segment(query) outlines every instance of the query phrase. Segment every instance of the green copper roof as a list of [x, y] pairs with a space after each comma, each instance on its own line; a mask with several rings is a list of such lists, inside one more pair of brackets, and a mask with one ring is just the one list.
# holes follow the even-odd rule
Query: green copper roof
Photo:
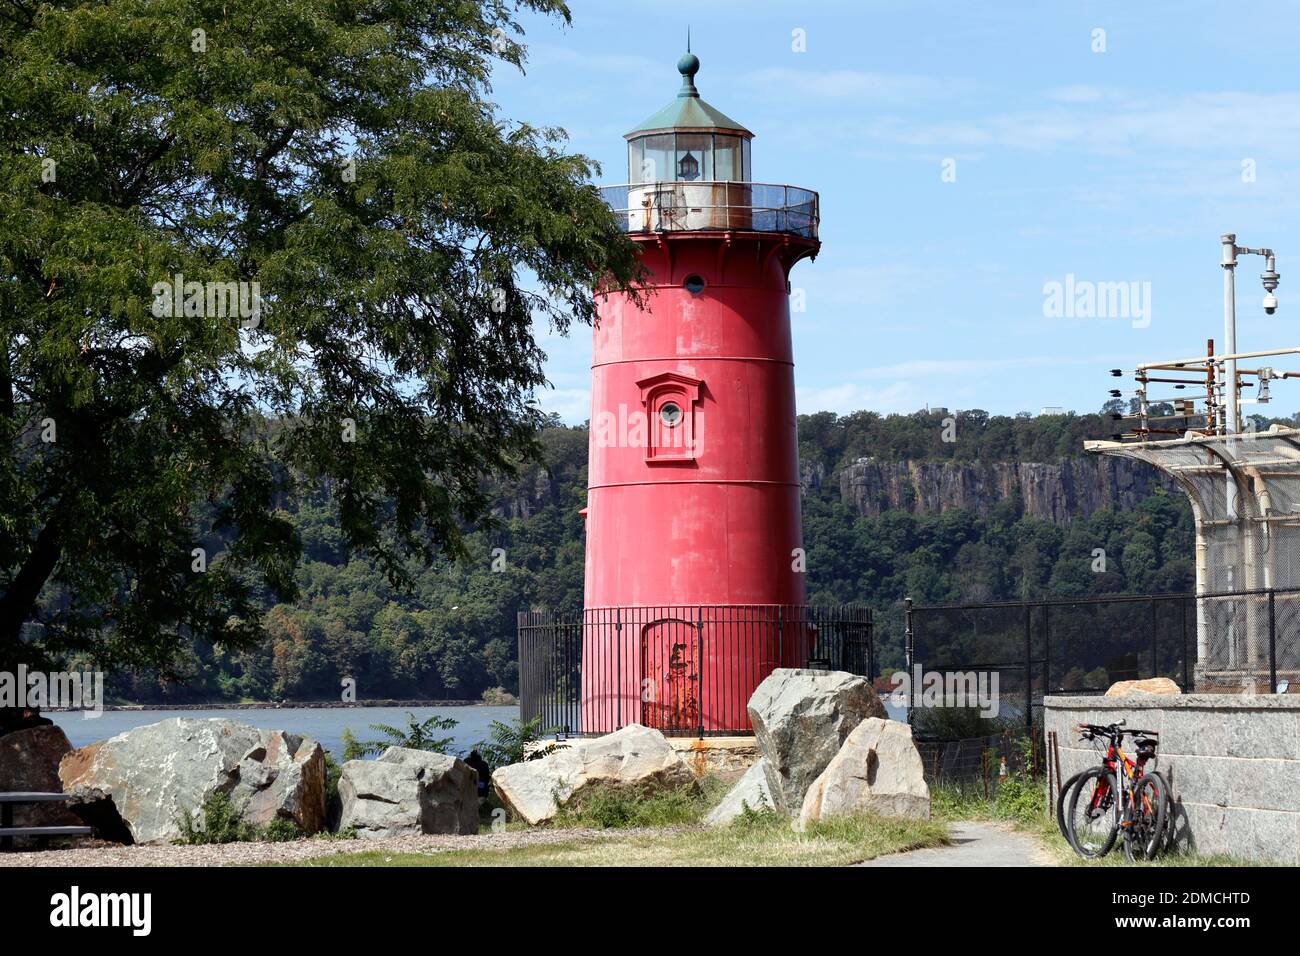
[[682, 85], [675, 100], [658, 111], [625, 135], [629, 139], [657, 130], [682, 129], [694, 130], [711, 129], [733, 131], [752, 138], [753, 134], [740, 124], [702, 100], [694, 84], [694, 77], [700, 66], [699, 58], [689, 52], [689, 45], [688, 50], [679, 60], [677, 66], [682, 78]]

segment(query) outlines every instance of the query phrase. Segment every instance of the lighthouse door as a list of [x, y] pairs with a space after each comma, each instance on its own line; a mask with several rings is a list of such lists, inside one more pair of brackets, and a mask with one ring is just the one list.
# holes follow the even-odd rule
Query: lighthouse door
[[687, 620], [666, 619], [648, 624], [643, 628], [641, 638], [641, 723], [645, 726], [667, 731], [692, 729], [699, 724], [699, 646], [697, 628]]

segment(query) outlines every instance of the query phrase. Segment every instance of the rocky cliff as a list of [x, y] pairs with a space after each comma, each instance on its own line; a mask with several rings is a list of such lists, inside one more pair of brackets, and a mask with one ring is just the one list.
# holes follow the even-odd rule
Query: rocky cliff
[[[1066, 526], [1076, 517], [1087, 517], [1107, 504], [1121, 510], [1134, 507], [1159, 486], [1177, 494], [1176, 486], [1150, 466], [1130, 460], [1098, 456], [1089, 456], [1055, 463], [900, 461], [859, 460], [838, 472], [840, 497], [860, 514], [873, 516], [890, 509], [902, 509], [918, 515], [939, 513], [960, 507], [986, 515], [1000, 502], [1018, 493], [1028, 515]], [[804, 473], [808, 484], [819, 484], [822, 476]]]

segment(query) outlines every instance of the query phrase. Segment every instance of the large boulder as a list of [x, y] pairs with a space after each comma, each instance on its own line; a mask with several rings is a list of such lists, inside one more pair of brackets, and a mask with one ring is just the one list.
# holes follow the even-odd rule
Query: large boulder
[[323, 749], [315, 741], [280, 731], [264, 731], [226, 718], [173, 718], [132, 730], [67, 754], [59, 765], [59, 778], [79, 815], [110, 831], [116, 821], [124, 839], [137, 843], [168, 843], [181, 837], [180, 821], [183, 814], [193, 814], [213, 794], [226, 794], [247, 823], [262, 826], [278, 818], [289, 819], [307, 834], [321, 830], [325, 816], [325, 762]]
[[503, 767], [493, 773], [492, 783], [495, 793], [512, 814], [533, 825], [552, 819], [562, 807], [589, 787], [634, 788], [647, 793], [696, 784], [687, 762], [659, 731], [635, 723], [613, 733], [596, 738], [577, 741], [545, 757]]
[[359, 838], [372, 839], [405, 834], [473, 834], [479, 832], [477, 773], [457, 757], [400, 747], [388, 747], [377, 760], [351, 760], [343, 764], [339, 785], [341, 808], [339, 829], [354, 829]]
[[1136, 694], [1169, 695], [1181, 695], [1182, 691], [1179, 685], [1171, 679], [1164, 677], [1155, 677], [1150, 679], [1118, 681], [1112, 684], [1105, 693], [1105, 697], [1121, 697]]
[[753, 811], [774, 810], [774, 803], [769, 789], [764, 761], [760, 758], [749, 769], [723, 798], [721, 802], [705, 816], [704, 823], [709, 826], [719, 826], [728, 824], [741, 815], [746, 807]]
[[846, 672], [779, 668], [759, 684], [748, 702], [748, 714], [764, 758], [763, 763], [775, 808], [792, 817], [800, 811], [806, 792], [836, 754], [851, 731], [867, 717], [887, 718], [886, 709], [866, 679]]
[[861, 812], [884, 816], [928, 819], [930, 815], [930, 794], [923, 773], [923, 765], [908, 725], [888, 719], [868, 718], [854, 728], [839, 751], [808, 790], [801, 808], [798, 823], [800, 830], [812, 821]]
[[[60, 761], [72, 748], [63, 730], [57, 726], [44, 725], [0, 735], [0, 792], [62, 792], [58, 771]], [[81, 824], [80, 819], [61, 803], [15, 804], [13, 810], [13, 826], [73, 826]], [[19, 838], [19, 845], [26, 844]]]

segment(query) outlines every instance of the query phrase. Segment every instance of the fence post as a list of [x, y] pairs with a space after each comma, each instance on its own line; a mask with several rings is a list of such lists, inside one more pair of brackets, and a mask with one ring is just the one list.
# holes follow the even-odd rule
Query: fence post
[[697, 704], [698, 728], [698, 738], [702, 740], [704, 736], [704, 715], [703, 711], [704, 701], [703, 690], [706, 684], [704, 670], [704, 635], [702, 617], [702, 606], [697, 606], [697, 655], [698, 659], [697, 674], [697, 687], [695, 693]]
[[1158, 663], [1158, 640], [1157, 633], [1158, 629], [1157, 612], [1157, 601], [1153, 598], [1150, 603], [1151, 607], [1150, 613], [1151, 645], [1152, 662], [1151, 675], [1153, 678], [1159, 676]]
[[874, 614], [871, 608], [867, 608], [866, 613], [867, 663], [868, 669], [867, 680], [873, 682], [876, 674], [874, 647]]
[[1179, 598], [1181, 612], [1180, 637], [1182, 646], [1181, 653], [1183, 664], [1183, 693], [1191, 693], [1189, 674], [1189, 657], [1187, 643], [1187, 598]]
[[914, 710], [913, 703], [915, 695], [915, 688], [910, 686], [914, 671], [915, 650], [912, 601], [909, 597], [904, 599], [905, 617], [905, 650], [906, 664], [909, 682], [909, 690], [907, 702], [907, 720], [909, 725], [913, 724]]
[[[617, 608], [616, 613], [615, 636], [616, 650], [615, 667], [616, 713], [617, 730], [623, 726], [622, 713], [622, 707], [624, 692], [624, 687], [622, 683], [622, 631], [621, 608]], [[640, 699], [640, 688], [638, 687], [638, 699]]]
[[1025, 608], [1025, 679], [1026, 683], [1025, 694], [1025, 718], [1026, 730], [1032, 734], [1033, 723], [1032, 714], [1033, 691], [1032, 686], [1032, 604], [1026, 601]]
[[1276, 647], [1275, 615], [1275, 589], [1270, 589], [1268, 593], [1269, 646], [1269, 680], [1270, 694], [1276, 694], [1277, 690]]
[[1050, 678], [1050, 605], [1044, 603], [1043, 607], [1044, 651], [1044, 658], [1043, 662], [1044, 668], [1044, 695], [1046, 696], [1052, 689]]

